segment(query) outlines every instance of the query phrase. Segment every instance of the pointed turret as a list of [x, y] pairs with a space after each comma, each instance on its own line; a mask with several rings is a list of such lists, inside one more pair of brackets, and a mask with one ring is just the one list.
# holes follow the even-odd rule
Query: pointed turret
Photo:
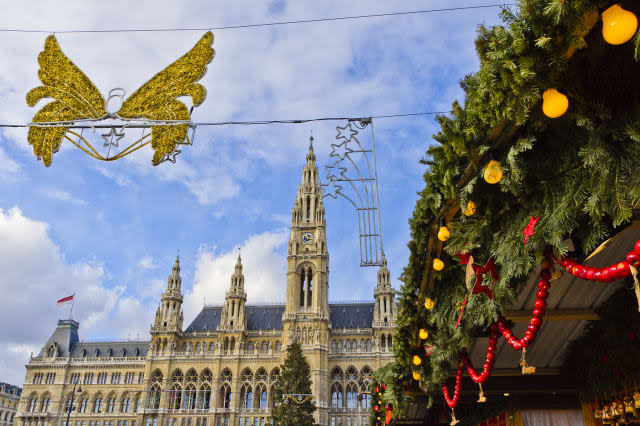
[[177, 257], [171, 272], [167, 280], [167, 286], [161, 297], [161, 302], [157, 310], [155, 320], [152, 329], [152, 333], [165, 332], [182, 332], [182, 323], [181, 319], [182, 313], [181, 306], [183, 301], [183, 297], [181, 293], [181, 282], [179, 257]]
[[225, 303], [221, 315], [221, 320], [218, 329], [244, 329], [246, 324], [245, 310], [245, 306], [247, 295], [244, 289], [244, 279], [242, 261], [239, 253], [234, 269], [234, 272], [231, 277], [230, 289], [226, 292], [225, 299]]
[[387, 265], [387, 261], [383, 250], [382, 252], [381, 265], [377, 274], [377, 285], [374, 291], [375, 302], [374, 317], [374, 327], [395, 322], [395, 311], [394, 300], [395, 292], [391, 286], [390, 281], [390, 273]]

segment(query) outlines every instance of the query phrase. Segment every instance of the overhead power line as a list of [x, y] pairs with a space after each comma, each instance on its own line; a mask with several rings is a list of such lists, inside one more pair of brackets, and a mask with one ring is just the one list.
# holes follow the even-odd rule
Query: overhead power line
[[[452, 111], [434, 111], [430, 112], [423, 112], [396, 114], [342, 117], [322, 117], [298, 119], [264, 120], [238, 121], [204, 122], [187, 122], [189, 124], [197, 126], [215, 126], [238, 125], [259, 125], [282, 124], [299, 124], [312, 122], [329, 121], [341, 121], [345, 120], [354, 121], [359, 121], [369, 119], [380, 119], [406, 117], [421, 116], [443, 114], [448, 114]], [[93, 125], [85, 124], [81, 125], [77, 125], [70, 123], [68, 126], [63, 123], [57, 123], [59, 127], [76, 128], [111, 128], [114, 124]], [[0, 128], [22, 128], [33, 127], [33, 124], [19, 123], [0, 123]], [[136, 125], [134, 120], [131, 125], [127, 125], [127, 128], [149, 127], [154, 124]], [[171, 122], [166, 121], [162, 121], [162, 124], [171, 124]], [[185, 122], [179, 121], [174, 124], [184, 124]], [[37, 126], [38, 123], [32, 123]]]
[[5, 28], [0, 28], [0, 32], [65, 34], [80, 33], [110, 33], [133, 32], [173, 32], [225, 30], [290, 25], [295, 24], [303, 24], [324, 22], [387, 17], [454, 11], [459, 11], [488, 8], [513, 6], [517, 6], [517, 3], [505, 3], [501, 4], [493, 4], [430, 9], [372, 14], [310, 19], [281, 21], [254, 24], [232, 25], [227, 26], [195, 27], [161, 28], [152, 28], [144, 29], [140, 28], [126, 29], [98, 29], [76, 30], [29, 29]]

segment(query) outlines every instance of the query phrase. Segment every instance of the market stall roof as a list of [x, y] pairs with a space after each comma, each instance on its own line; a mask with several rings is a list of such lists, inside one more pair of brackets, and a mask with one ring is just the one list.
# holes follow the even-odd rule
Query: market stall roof
[[[580, 335], [588, 321], [598, 319], [595, 309], [608, 299], [622, 283], [622, 279], [612, 283], [590, 282], [573, 276], [565, 272], [560, 278], [552, 281], [547, 302], [547, 309], [543, 324], [535, 342], [527, 351], [527, 364], [537, 367], [537, 374], [558, 374], [571, 342]], [[584, 263], [590, 266], [601, 267], [610, 265], [625, 259], [627, 253], [633, 249], [635, 243], [640, 237], [640, 221], [634, 221], [631, 225], [601, 245]], [[512, 330], [516, 336], [523, 337], [535, 302], [540, 270], [538, 267], [529, 277], [514, 303], [508, 306], [504, 315], [515, 323]], [[521, 352], [514, 350], [507, 345], [504, 339], [500, 339], [496, 352], [493, 376], [521, 375], [520, 364]], [[470, 357], [475, 367], [481, 367], [484, 362], [489, 338], [477, 338], [470, 351]], [[556, 271], [561, 268], [555, 264]], [[637, 303], [634, 299], [629, 303]], [[490, 378], [487, 387], [492, 382]]]

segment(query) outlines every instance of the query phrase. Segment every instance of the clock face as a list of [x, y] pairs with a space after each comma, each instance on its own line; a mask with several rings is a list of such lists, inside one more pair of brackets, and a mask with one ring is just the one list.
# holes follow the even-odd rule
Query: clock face
[[308, 232], [307, 232], [303, 234], [302, 233], [301, 239], [303, 243], [307, 244], [312, 242], [314, 238], [313, 234]]

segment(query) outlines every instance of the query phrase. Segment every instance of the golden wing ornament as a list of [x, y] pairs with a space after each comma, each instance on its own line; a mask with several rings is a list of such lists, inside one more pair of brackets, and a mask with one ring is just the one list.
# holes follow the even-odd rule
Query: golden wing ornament
[[[196, 82], [206, 74], [207, 65], [213, 59], [215, 52], [211, 46], [213, 42], [213, 36], [212, 32], [207, 32], [190, 51], [156, 75], [125, 100], [117, 114], [121, 119], [171, 120], [186, 121], [190, 120], [190, 113], [185, 104], [176, 98], [183, 96], [192, 96], [193, 106], [200, 106], [206, 97], [206, 91], [204, 87]], [[152, 161], [153, 165], [158, 165], [165, 156], [173, 152], [178, 144], [187, 138], [188, 123], [180, 124], [166, 124], [152, 125], [152, 137], [151, 146], [155, 152]]]
[[[39, 54], [38, 61], [40, 68], [38, 74], [39, 78], [43, 85], [30, 90], [26, 96], [26, 103], [32, 107], [42, 98], [52, 98], [56, 100], [48, 103], [35, 114], [32, 123], [53, 123], [53, 126], [40, 127], [36, 126], [31, 126], [28, 133], [28, 141], [32, 146], [37, 159], [41, 159], [45, 166], [50, 166], [53, 153], [57, 152], [67, 129], [63, 123], [83, 119], [100, 119], [107, 115], [105, 100], [95, 86], [81, 70], [63, 53], [55, 37], [52, 35], [47, 37], [43, 51]], [[61, 126], [55, 126], [57, 122], [61, 122]]]

